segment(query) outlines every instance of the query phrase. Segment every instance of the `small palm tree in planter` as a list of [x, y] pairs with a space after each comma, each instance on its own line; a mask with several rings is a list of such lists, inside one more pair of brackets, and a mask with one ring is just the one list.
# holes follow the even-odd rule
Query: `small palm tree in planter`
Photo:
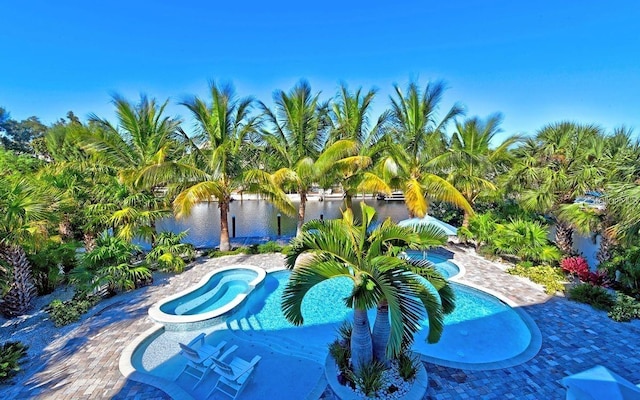
[[[426, 317], [429, 321], [428, 341], [435, 344], [440, 338], [444, 325], [444, 315], [454, 310], [454, 294], [446, 279], [425, 260], [414, 261], [398, 257], [399, 253], [407, 249], [423, 249], [444, 243], [447, 237], [437, 228], [428, 226], [414, 227], [400, 227], [388, 219], [376, 227], [375, 210], [362, 202], [361, 206], [362, 214], [360, 224], [356, 223], [350, 210], [344, 211], [342, 219], [325, 221], [313, 220], [303, 226], [302, 235], [295, 238], [285, 264], [293, 271], [283, 293], [283, 311], [286, 318], [295, 325], [302, 325], [304, 321], [301, 309], [303, 300], [307, 292], [318, 283], [337, 277], [349, 277], [353, 282], [353, 290], [344, 300], [346, 305], [354, 310], [353, 328], [345, 328], [342, 336], [349, 339], [348, 354], [341, 357], [350, 359], [350, 371], [358, 377], [374, 363], [388, 365], [390, 360], [398, 359], [411, 344], [415, 333], [420, 329], [422, 320]], [[372, 332], [366, 310], [377, 308], [376, 320]]]

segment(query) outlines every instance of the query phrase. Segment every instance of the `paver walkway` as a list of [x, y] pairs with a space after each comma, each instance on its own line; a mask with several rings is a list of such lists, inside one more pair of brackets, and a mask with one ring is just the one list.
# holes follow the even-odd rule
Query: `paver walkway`
[[[454, 259], [468, 270], [462, 281], [489, 288], [509, 298], [521, 306], [536, 322], [542, 334], [542, 348], [534, 358], [518, 366], [498, 370], [482, 371], [469, 371], [426, 364], [430, 383], [426, 399], [564, 399], [565, 393], [559, 382], [561, 378], [599, 364], [606, 366], [633, 382], [640, 382], [640, 323], [614, 323], [604, 313], [592, 310], [589, 306], [571, 302], [563, 298], [546, 296], [540, 288], [524, 279], [506, 274], [503, 266], [480, 258], [472, 251], [456, 247]], [[147, 315], [148, 307], [165, 296], [183, 290], [199, 281], [204, 274], [213, 268], [239, 262], [254, 265], [268, 269], [282, 265], [284, 259], [279, 255], [241, 255], [202, 261], [184, 273], [167, 279], [167, 283], [141, 289], [114, 299], [111, 305], [102, 310], [65, 336], [53, 342], [47, 347], [34, 367], [22, 373], [19, 386], [4, 388], [3, 398], [82, 399], [97, 398], [166, 399], [166, 395], [158, 389], [127, 380], [118, 371], [118, 361], [123, 348], [141, 333], [153, 326]], [[328, 390], [323, 397], [332, 398]]]

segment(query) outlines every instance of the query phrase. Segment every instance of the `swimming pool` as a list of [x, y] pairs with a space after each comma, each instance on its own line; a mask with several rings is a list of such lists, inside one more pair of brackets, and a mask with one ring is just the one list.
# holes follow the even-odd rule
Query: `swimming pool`
[[[172, 383], [186, 362], [178, 354], [178, 342], [187, 342], [200, 332], [206, 332], [208, 343], [215, 344], [223, 340], [231, 344], [239, 344], [239, 355], [249, 359], [258, 353], [263, 359], [255, 372], [254, 383], [248, 386], [241, 397], [248, 399], [268, 398], [266, 391], [279, 398], [306, 398], [312, 391], [316, 399], [326, 385], [323, 372], [327, 353], [327, 345], [335, 339], [337, 327], [346, 319], [351, 317], [351, 310], [344, 306], [342, 300], [350, 290], [351, 281], [347, 278], [333, 279], [317, 285], [309, 291], [301, 307], [305, 322], [303, 326], [295, 327], [284, 318], [281, 309], [281, 296], [290, 274], [289, 270], [268, 273], [260, 286], [256, 287], [244, 303], [224, 316], [225, 321], [202, 330], [190, 332], [171, 332], [161, 329], [141, 340], [135, 347], [130, 358], [134, 369], [162, 382], [160, 388], [167, 391], [167, 387], [177, 386], [185, 392], [173, 397], [197, 398], [210, 389], [205, 383], [193, 392], [193, 383], [182, 375], [176, 384]], [[452, 283], [457, 297], [455, 312], [446, 317], [444, 333], [439, 343], [431, 345], [425, 342], [426, 330], [421, 330], [416, 336], [413, 350], [423, 355], [423, 359], [438, 364], [471, 369], [488, 369], [500, 367], [530, 350], [532, 341], [531, 322], [525, 322], [519, 313], [493, 296], [460, 284]], [[375, 314], [374, 309], [370, 317], [372, 324]], [[269, 381], [268, 385], [254, 384]]]
[[461, 270], [459, 266], [450, 261], [453, 257], [447, 257], [443, 255], [438, 254], [431, 251], [424, 251], [410, 250], [405, 252], [406, 256], [410, 259], [416, 259], [420, 260], [425, 258], [430, 261], [441, 274], [446, 278], [450, 278], [460, 274]]
[[176, 330], [198, 329], [206, 325], [207, 321], [211, 321], [229, 312], [243, 302], [252, 290], [263, 281], [266, 273], [263, 269], [252, 266], [236, 264], [231, 266], [213, 271], [205, 276], [197, 286], [159, 301], [149, 309], [149, 315], [154, 321], [165, 324], [166, 328]]

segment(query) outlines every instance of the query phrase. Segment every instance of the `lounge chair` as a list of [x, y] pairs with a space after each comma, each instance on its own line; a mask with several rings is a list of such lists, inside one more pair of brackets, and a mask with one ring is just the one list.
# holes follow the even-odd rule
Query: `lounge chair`
[[256, 365], [260, 360], [261, 356], [255, 356], [251, 361], [247, 361], [238, 357], [234, 357], [232, 361], [228, 363], [214, 359], [213, 362], [213, 370], [221, 376], [218, 381], [207, 397], [211, 396], [212, 393], [217, 390], [229, 396], [233, 399], [237, 398], [248, 384]]
[[194, 388], [200, 384], [208, 374], [212, 363], [211, 358], [218, 357], [222, 349], [226, 344], [225, 340], [220, 342], [215, 346], [212, 346], [205, 343], [204, 339], [205, 337], [203, 332], [187, 344], [179, 343], [181, 349], [180, 354], [187, 359], [187, 363], [184, 368], [176, 378], [176, 380], [185, 373], [194, 377], [198, 380], [197, 381]]

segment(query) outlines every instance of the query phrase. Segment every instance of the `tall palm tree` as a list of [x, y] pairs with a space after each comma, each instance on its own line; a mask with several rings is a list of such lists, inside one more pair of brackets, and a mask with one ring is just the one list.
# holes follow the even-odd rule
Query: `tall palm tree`
[[445, 88], [443, 82], [429, 83], [422, 94], [415, 82], [410, 82], [406, 95], [399, 86], [395, 85], [396, 98], [391, 97], [391, 133], [394, 138], [394, 143], [387, 156], [378, 163], [379, 172], [392, 187], [403, 190], [410, 217], [423, 217], [427, 212], [429, 199], [450, 202], [468, 213], [473, 214], [471, 206], [462, 194], [447, 180], [430, 171], [428, 162], [445, 149], [444, 127], [457, 116], [462, 114], [462, 108], [457, 104], [452, 107], [440, 121], [437, 117], [437, 112]]
[[[265, 104], [261, 103], [264, 114], [271, 127], [271, 131], [264, 131], [262, 137], [265, 143], [267, 152], [271, 155], [273, 163], [270, 167], [277, 171], [274, 174], [276, 182], [292, 185], [299, 196], [297, 234], [301, 234], [304, 223], [308, 188], [319, 180], [319, 173], [323, 168], [315, 163], [324, 148], [329, 123], [327, 112], [328, 105], [319, 102], [319, 93], [312, 94], [311, 87], [307, 81], [301, 80], [287, 93], [281, 90], [274, 92], [275, 111], [270, 110]], [[345, 151], [339, 145], [331, 148], [332, 157], [340, 157]], [[325, 157], [326, 161], [331, 157]]]
[[[503, 117], [499, 114], [493, 114], [483, 121], [476, 117], [465, 120], [463, 123], [457, 122], [456, 127], [447, 150], [440, 155], [433, 158], [428, 164], [442, 168], [445, 172], [447, 181], [457, 188], [471, 206], [473, 207], [477, 198], [483, 193], [496, 191], [497, 189], [493, 181], [499, 173], [504, 172], [505, 163], [509, 156], [509, 147], [520, 140], [520, 136], [513, 136], [506, 138], [495, 146], [496, 135], [500, 132], [500, 124]], [[468, 226], [471, 214], [465, 210], [463, 226]]]
[[97, 156], [98, 160], [106, 165], [117, 169], [120, 182], [133, 186], [144, 168], [153, 165], [158, 165], [170, 160], [181, 150], [178, 144], [180, 120], [163, 115], [169, 100], [161, 104], [157, 104], [155, 99], [149, 99], [146, 95], [142, 95], [139, 103], [135, 105], [116, 93], [113, 97], [112, 102], [116, 109], [118, 125], [114, 125], [106, 119], [102, 119], [93, 114], [89, 118], [91, 123], [95, 124], [101, 128], [83, 136], [82, 141], [85, 148]]
[[[134, 197], [151, 199], [156, 196], [156, 189], [166, 184], [167, 180], [155, 179], [159, 176], [167, 177], [166, 171], [173, 169], [173, 161], [179, 157], [183, 150], [180, 120], [164, 115], [168, 100], [161, 104], [157, 103], [155, 99], [149, 99], [146, 95], [142, 95], [138, 104], [133, 104], [118, 94], [113, 96], [112, 102], [115, 107], [118, 124], [114, 125], [108, 120], [99, 118], [94, 114], [90, 115], [90, 124], [96, 128], [82, 134], [80, 140], [84, 149], [88, 151], [100, 166], [114, 169], [121, 184], [124, 184]], [[167, 214], [168, 208], [162, 200], [141, 205], [142, 209], [132, 209], [132, 204], [125, 204], [118, 215], [113, 216], [112, 222], [126, 221], [124, 231], [133, 226], [148, 226], [151, 232], [150, 236], [153, 243], [156, 219]], [[135, 232], [126, 233], [121, 237], [131, 237]], [[143, 209], [149, 206], [155, 207], [151, 209]]]
[[228, 215], [232, 192], [242, 186], [243, 171], [250, 167], [241, 155], [245, 148], [250, 145], [258, 128], [259, 118], [250, 114], [253, 102], [251, 98], [237, 98], [233, 86], [229, 84], [217, 85], [212, 81], [209, 86], [211, 100], [210, 104], [195, 96], [181, 103], [189, 109], [197, 124], [197, 134], [195, 141], [201, 144], [191, 146], [192, 153], [189, 161], [177, 164], [179, 169], [188, 179], [183, 190], [178, 194], [173, 203], [177, 217], [188, 216], [193, 208], [198, 202], [207, 201], [213, 197], [217, 199], [220, 212], [220, 251], [230, 251]]
[[[353, 281], [353, 290], [344, 302], [354, 310], [354, 321], [351, 339], [351, 354], [356, 372], [373, 358], [373, 349], [381, 345], [386, 356], [397, 356], [403, 347], [409, 345], [420, 326], [420, 320], [426, 315], [429, 319], [429, 342], [437, 342], [442, 334], [444, 314], [454, 309], [454, 294], [445, 279], [431, 267], [424, 264], [414, 264], [396, 256], [405, 248], [422, 248], [445, 240], [445, 236], [431, 228], [406, 228], [398, 226], [388, 219], [374, 229], [375, 209], [362, 203], [361, 225], [356, 224], [351, 210], [345, 210], [342, 220], [310, 221], [303, 226], [303, 234], [292, 241], [292, 250], [287, 257], [286, 266], [293, 271], [283, 293], [283, 309], [286, 319], [297, 325], [303, 324], [304, 320], [301, 309], [303, 300], [307, 292], [318, 283], [337, 277], [347, 277]], [[378, 335], [373, 340], [366, 310], [384, 305], [380, 322], [390, 323], [389, 330], [378, 329]], [[427, 287], [420, 277], [426, 278], [436, 290]]]
[[336, 101], [332, 103], [330, 115], [332, 124], [329, 143], [337, 141], [349, 141], [350, 147], [343, 158], [330, 163], [324, 163], [328, 167], [320, 174], [332, 183], [339, 183], [344, 191], [345, 209], [352, 209], [352, 198], [358, 193], [390, 193], [391, 189], [381, 176], [376, 175], [372, 167], [387, 146], [388, 139], [385, 135], [385, 127], [389, 119], [389, 113], [385, 112], [379, 116], [375, 125], [369, 127], [369, 114], [376, 90], [372, 89], [363, 95], [360, 87], [353, 93], [349, 91], [346, 84], [342, 84]]
[[600, 128], [592, 125], [586, 125], [569, 122], [562, 122], [548, 125], [539, 131], [534, 141], [527, 141], [523, 147], [516, 151], [518, 161], [509, 172], [512, 182], [519, 182], [515, 187], [520, 193], [520, 202], [527, 209], [544, 213], [556, 219], [556, 243], [560, 249], [569, 254], [573, 252], [573, 228], [566, 222], [556, 217], [562, 205], [573, 203], [576, 197], [601, 186], [606, 173], [604, 163], [599, 162], [601, 152], [596, 151], [603, 138]]
[[46, 189], [24, 179], [13, 182], [8, 181], [0, 185], [0, 264], [6, 264], [10, 270], [9, 290], [5, 295], [0, 304], [0, 310], [4, 315], [11, 317], [24, 314], [31, 308], [31, 302], [37, 293], [30, 264], [23, 246], [27, 243], [39, 242], [47, 235], [47, 224], [53, 220], [51, 209], [56, 200], [50, 195]]

